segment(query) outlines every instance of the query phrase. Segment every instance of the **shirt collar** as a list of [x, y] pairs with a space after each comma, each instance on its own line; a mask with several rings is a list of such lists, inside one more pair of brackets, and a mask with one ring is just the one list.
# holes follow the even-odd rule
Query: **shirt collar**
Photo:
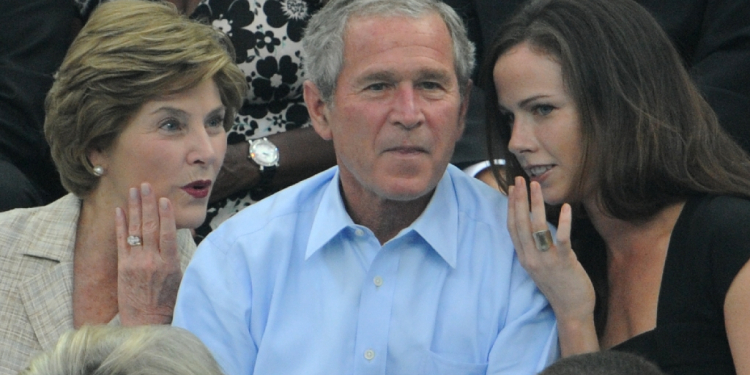
[[348, 227], [356, 225], [349, 216], [345, 208], [339, 185], [339, 170], [337, 166], [335, 173], [325, 189], [313, 221], [304, 259], [307, 259], [320, 249], [343, 230]]
[[[457, 255], [458, 208], [457, 197], [450, 174], [447, 170], [440, 180], [430, 201], [424, 211], [411, 225], [400, 232], [396, 239], [413, 231], [423, 238], [451, 267], [455, 268]], [[356, 225], [349, 216], [345, 208], [339, 185], [339, 173], [338, 168], [325, 190], [314, 218], [304, 258], [307, 259], [329, 242], [343, 230]]]
[[457, 241], [458, 235], [458, 206], [456, 193], [450, 173], [447, 170], [439, 182], [431, 199], [424, 211], [407, 230], [410, 228], [420, 235], [452, 268], [456, 268], [457, 251], [458, 245]]

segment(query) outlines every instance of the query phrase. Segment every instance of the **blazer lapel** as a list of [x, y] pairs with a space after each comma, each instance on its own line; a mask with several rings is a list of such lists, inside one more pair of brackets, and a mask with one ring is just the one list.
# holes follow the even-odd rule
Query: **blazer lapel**
[[73, 256], [78, 218], [80, 210], [81, 200], [70, 194], [49, 205], [49, 209], [41, 214], [33, 231], [36, 235], [28, 239], [28, 243], [19, 245], [25, 249], [24, 253], [30, 262], [29, 276], [19, 284], [19, 293], [30, 323], [43, 349], [48, 350], [54, 346], [62, 333], [74, 328], [73, 321], [72, 295], [73, 291]]
[[72, 262], [61, 262], [46, 271], [24, 281], [20, 288], [20, 293], [28, 318], [43, 349], [48, 350], [54, 347], [59, 338], [64, 332], [73, 329], [72, 293], [73, 285], [73, 267]]

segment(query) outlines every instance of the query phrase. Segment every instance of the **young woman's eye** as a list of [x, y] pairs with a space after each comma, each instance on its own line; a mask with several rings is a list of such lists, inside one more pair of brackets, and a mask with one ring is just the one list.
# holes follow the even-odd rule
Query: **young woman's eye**
[[541, 104], [542, 105], [538, 105], [533, 108], [534, 113], [541, 116], [546, 116], [550, 114], [555, 108], [553, 106], [549, 105]]
[[511, 128], [513, 127], [514, 119], [514, 117], [513, 113], [509, 112], [501, 112], [500, 115], [500, 121], [504, 124]]

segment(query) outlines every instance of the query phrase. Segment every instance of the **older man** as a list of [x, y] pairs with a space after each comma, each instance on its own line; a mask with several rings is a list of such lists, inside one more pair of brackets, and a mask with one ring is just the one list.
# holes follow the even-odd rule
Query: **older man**
[[333, 141], [339, 166], [308, 179], [240, 212], [204, 240], [184, 276], [175, 313], [175, 324], [191, 330], [208, 346], [229, 375], [270, 374], [535, 374], [558, 355], [554, 316], [549, 305], [517, 261], [506, 228], [506, 198], [448, 165], [456, 141], [460, 137], [468, 100], [473, 51], [460, 20], [450, 8], [435, 0], [333, 0], [310, 21], [304, 43], [309, 81], [305, 85], [305, 97], [315, 129], [324, 138]]

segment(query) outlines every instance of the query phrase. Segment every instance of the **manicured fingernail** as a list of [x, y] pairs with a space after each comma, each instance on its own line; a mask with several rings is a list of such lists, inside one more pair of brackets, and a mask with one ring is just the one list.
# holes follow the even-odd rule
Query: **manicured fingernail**
[[130, 194], [130, 198], [135, 200], [136, 199], [138, 198], [138, 190], [135, 188], [130, 188], [129, 192]]
[[168, 199], [163, 197], [159, 199], [159, 204], [161, 209], [163, 210], [167, 210], [168, 208]]
[[150, 194], [151, 190], [149, 185], [145, 183], [144, 182], [141, 186], [141, 194], [144, 196], [146, 196]]
[[124, 218], [124, 215], [122, 209], [120, 207], [116, 207], [115, 209], [116, 213], [116, 217], [120, 218]]

